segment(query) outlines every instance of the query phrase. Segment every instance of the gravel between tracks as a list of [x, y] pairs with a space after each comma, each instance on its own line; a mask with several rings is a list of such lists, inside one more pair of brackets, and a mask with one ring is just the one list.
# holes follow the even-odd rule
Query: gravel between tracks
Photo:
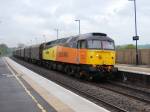
[[117, 84], [116, 86], [115, 82], [110, 82], [112, 83], [107, 82], [109, 83], [101, 84], [103, 83], [99, 84], [96, 84], [97, 88], [99, 85], [99, 87], [109, 90], [116, 92], [120, 94], [123, 94], [130, 97], [141, 101], [146, 103], [150, 103], [150, 92], [148, 91], [144, 91], [130, 87], [125, 85], [123, 85], [119, 84], [121, 85]]
[[[114, 92], [109, 90], [104, 89], [93, 85], [91, 85], [83, 81], [81, 81], [77, 79], [67, 76], [65, 74], [49, 70], [46, 69], [29, 63], [16, 59], [13, 58], [14, 60], [30, 69], [39, 74], [51, 80], [57, 82], [55, 83], [62, 82], [60, 83], [64, 85], [62, 86], [68, 86], [72, 87], [73, 86], [78, 89], [82, 91], [86, 91], [88, 94], [92, 94], [92, 95], [97, 97], [98, 98], [106, 101], [126, 110], [130, 112], [150, 112], [150, 104], [144, 103], [140, 101], [128, 97]], [[111, 110], [111, 108], [105, 106], [99, 102], [93, 101], [92, 99], [88, 99], [91, 100], [95, 103], [101, 106], [103, 106], [109, 110], [112, 111], [116, 112], [115, 110]], [[79, 92], [78, 94], [80, 94]], [[85, 97], [84, 95], [83, 97]]]

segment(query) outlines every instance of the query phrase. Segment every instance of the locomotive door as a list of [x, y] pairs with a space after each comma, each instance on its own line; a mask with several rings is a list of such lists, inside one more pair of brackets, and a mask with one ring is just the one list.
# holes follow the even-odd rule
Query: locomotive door
[[77, 64], [86, 64], [87, 48], [87, 41], [85, 40], [79, 40], [78, 43], [77, 48], [78, 46], [78, 52], [77, 57], [78, 55], [78, 61], [79, 63]]

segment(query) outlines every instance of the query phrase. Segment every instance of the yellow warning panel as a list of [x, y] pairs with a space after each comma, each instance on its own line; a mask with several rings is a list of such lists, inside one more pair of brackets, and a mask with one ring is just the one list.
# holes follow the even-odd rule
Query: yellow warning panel
[[53, 46], [53, 47], [45, 49], [44, 49], [42, 53], [44, 53], [42, 55], [44, 60], [50, 60], [55, 61], [56, 60], [57, 52], [57, 46]]
[[87, 60], [87, 64], [98, 65], [114, 65], [115, 63], [115, 51], [107, 50], [87, 50], [87, 58], [86, 62]]

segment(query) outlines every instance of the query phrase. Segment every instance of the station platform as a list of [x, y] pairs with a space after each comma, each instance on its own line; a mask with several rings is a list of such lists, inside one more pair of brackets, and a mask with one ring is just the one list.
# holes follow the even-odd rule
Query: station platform
[[[0, 88], [5, 88], [5, 86], [9, 86], [7, 88], [9, 92], [0, 90], [0, 98], [3, 98], [3, 95], [7, 92], [9, 97], [5, 99], [1, 100], [0, 100], [0, 112], [49, 112], [109, 112], [109, 111], [103, 108], [76, 94], [64, 88], [49, 80], [30, 70], [19, 64], [7, 57], [0, 59], [0, 71], [5, 68], [7, 72], [5, 73], [0, 72], [1, 77], [6, 76], [8, 76], [7, 82], [3, 81], [5, 82], [0, 81]], [[10, 111], [5, 111], [1, 110], [1, 109], [5, 107], [9, 107], [17, 109], [14, 111], [11, 108]], [[9, 89], [13, 91], [15, 91], [16, 95], [15, 98], [12, 93]], [[22, 102], [23, 103], [19, 103], [19, 98]], [[33, 91], [34, 89], [34, 94], [32, 94], [31, 90]], [[27, 85], [31, 87], [30, 88], [25, 86]], [[3, 64], [4, 68], [1, 68]], [[4, 91], [2, 95], [1, 91]], [[13, 101], [13, 104], [9, 103]], [[1, 104], [3, 104], [3, 107], [1, 107]], [[7, 74], [11, 74], [10, 76]], [[8, 78], [12, 78], [11, 80]], [[10, 84], [10, 85], [7, 84], [11, 83]], [[3, 75], [6, 74], [8, 75]], [[23, 84], [26, 83], [28, 84]]]
[[135, 66], [136, 65], [121, 64], [116, 64], [115, 67], [117, 67], [119, 71], [121, 71], [133, 73], [141, 74], [146, 75], [150, 75], [150, 66], [139, 65]]
[[[27, 84], [26, 83], [22, 83], [21, 79], [17, 78], [10, 68], [8, 66], [6, 62], [1, 57], [0, 60], [0, 112], [56, 112], [56, 110], [52, 107], [40, 96]], [[33, 95], [34, 93], [34, 97]]]

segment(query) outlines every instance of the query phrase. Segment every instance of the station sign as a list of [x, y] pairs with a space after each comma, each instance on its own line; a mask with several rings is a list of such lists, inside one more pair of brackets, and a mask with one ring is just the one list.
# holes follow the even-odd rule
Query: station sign
[[133, 36], [133, 40], [139, 40], [139, 36]]

